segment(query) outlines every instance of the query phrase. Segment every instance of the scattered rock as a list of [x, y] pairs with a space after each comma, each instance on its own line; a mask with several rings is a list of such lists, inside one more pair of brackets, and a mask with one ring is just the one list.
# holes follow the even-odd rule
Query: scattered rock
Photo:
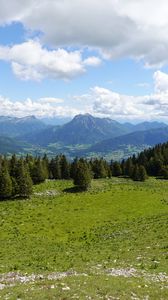
[[121, 276], [126, 277], [130, 277], [134, 276], [135, 277], [137, 272], [134, 268], [128, 269], [117, 269], [113, 268], [107, 271], [109, 275], [116, 277]]
[[59, 194], [61, 193], [56, 190], [46, 190], [43, 192], [38, 192], [34, 193], [34, 195], [39, 196], [56, 196], [61, 195]]

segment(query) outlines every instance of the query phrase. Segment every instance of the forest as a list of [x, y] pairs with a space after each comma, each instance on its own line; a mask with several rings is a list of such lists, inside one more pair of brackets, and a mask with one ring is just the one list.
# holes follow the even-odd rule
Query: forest
[[91, 159], [89, 160], [82, 158], [76, 158], [71, 162], [62, 154], [58, 155], [54, 158], [50, 159], [45, 155], [42, 157], [35, 157], [28, 155], [25, 157], [19, 158], [14, 154], [10, 159], [2, 156], [0, 158], [0, 199], [3, 200], [11, 198], [15, 199], [16, 198], [29, 197], [31, 194], [33, 185], [41, 183], [48, 179], [73, 179], [74, 185], [82, 190], [86, 190], [89, 188], [92, 179], [106, 178], [124, 176], [122, 177], [130, 178], [135, 181], [145, 181], [150, 175], [164, 179], [168, 179], [168, 143], [160, 144], [152, 148], [145, 150], [136, 156], [134, 155], [127, 159], [120, 162], [114, 161], [108, 162], [102, 158]]

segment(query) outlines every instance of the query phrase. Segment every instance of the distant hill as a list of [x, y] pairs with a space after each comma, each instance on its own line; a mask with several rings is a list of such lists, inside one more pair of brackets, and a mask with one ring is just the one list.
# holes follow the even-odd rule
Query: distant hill
[[8, 153], [12, 154], [14, 153], [23, 152], [23, 147], [22, 147], [23, 145], [17, 140], [13, 138], [8, 137], [0, 136], [0, 154], [8, 154]]
[[73, 118], [73, 120], [62, 126], [54, 126], [46, 129], [37, 134], [31, 134], [26, 137], [26, 141], [30, 143], [37, 143], [40, 145], [45, 146], [51, 143], [55, 143], [59, 142], [65, 145], [84, 144], [93, 144], [95, 143], [111, 137], [115, 137], [124, 134], [130, 131], [124, 126], [124, 125], [112, 120], [108, 118], [97, 118], [87, 114], [83, 115], [78, 115]]
[[[138, 150], [143, 145], [148, 146], [167, 141], [168, 134], [167, 130], [168, 126], [166, 124], [157, 122], [145, 122], [138, 124], [125, 123], [123, 124], [108, 118], [102, 118], [94, 117], [89, 114], [81, 114], [76, 116], [70, 121], [63, 125], [54, 126], [45, 124], [40, 120], [33, 116], [21, 118], [7, 117], [0, 116], [0, 148], [0, 153], [12, 152], [35, 153], [49, 153], [52, 155], [59, 153], [65, 153], [71, 157], [85, 155], [90, 152], [95, 153], [108, 153], [112, 151], [117, 151], [121, 149], [125, 149], [130, 145], [136, 145]], [[18, 142], [14, 139], [12, 148], [12, 140], [6, 138], [16, 138]]]
[[119, 149], [121, 146], [126, 145], [131, 145], [136, 146], [145, 145], [152, 146], [161, 143], [167, 142], [168, 140], [168, 126], [165, 126], [167, 127], [152, 129], [144, 131], [138, 131], [128, 134], [111, 139], [108, 139], [96, 144], [92, 146], [88, 149], [88, 152], [105, 152]]
[[30, 133], [30, 132], [33, 133], [43, 130], [48, 126], [34, 116], [22, 117], [24, 118], [8, 117], [0, 116], [0, 136], [3, 136], [14, 137]]
[[60, 117], [49, 117], [51, 118], [47, 117], [49, 118], [45, 117], [47, 118], [41, 118], [40, 120], [47, 125], [57, 126], [59, 125], [63, 125], [71, 121], [72, 118]]
[[158, 122], [154, 121], [155, 122], [144, 122], [134, 125], [133, 129], [132, 127], [132, 132], [140, 131], [144, 131], [152, 129], [163, 128], [168, 126], [166, 124], [162, 122]]

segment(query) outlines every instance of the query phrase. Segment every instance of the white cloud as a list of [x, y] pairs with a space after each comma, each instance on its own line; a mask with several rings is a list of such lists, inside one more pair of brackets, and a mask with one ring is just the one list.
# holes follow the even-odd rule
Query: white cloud
[[[160, 71], [156, 71], [153, 76], [154, 82], [154, 93], [142, 96], [136, 96], [120, 94], [109, 89], [97, 86], [91, 89], [89, 93], [77, 96], [71, 96], [72, 104], [71, 108], [65, 104], [63, 99], [51, 97], [45, 97], [34, 100], [28, 99], [24, 101], [15, 101], [15, 102], [1, 96], [0, 99], [0, 115], [8, 115], [20, 117], [30, 115], [34, 115], [38, 117], [50, 117], [59, 116], [66, 117], [73, 116], [80, 113], [90, 113], [97, 116], [104, 117], [109, 117], [118, 120], [140, 120], [162, 120], [167, 122], [168, 114], [168, 74], [164, 73]], [[80, 108], [75, 108], [77, 106]]]
[[91, 57], [90, 57], [84, 60], [84, 64], [87, 66], [99, 66], [101, 63], [102, 62], [100, 58], [93, 56]]
[[7, 98], [0, 96], [0, 115], [7, 116], [13, 116], [22, 117], [27, 116], [34, 115], [37, 117], [51, 117], [60, 116], [64, 117], [68, 116], [73, 116], [82, 112], [77, 109], [66, 106], [63, 106], [57, 105], [64, 102], [64, 100], [62, 99], [46, 97], [47, 98], [41, 98], [34, 101], [28, 98], [27, 100], [23, 101], [16, 101], [14, 102]]
[[160, 71], [156, 71], [154, 74], [155, 87], [155, 91], [159, 93], [164, 92], [168, 92], [168, 74], [164, 73]]
[[89, 94], [82, 95], [77, 99], [83, 99], [85, 103], [90, 101], [90, 107], [88, 104], [89, 112], [95, 115], [105, 117], [109, 117], [118, 120], [141, 120], [164, 119], [167, 123], [168, 111], [168, 74], [158, 71], [153, 74], [154, 84], [154, 93], [148, 95], [140, 96], [136, 96], [120, 94], [111, 90], [101, 87], [96, 87], [92, 88]]
[[40, 98], [39, 101], [41, 103], [46, 103], [55, 104], [62, 103], [65, 101], [63, 99], [51, 97], [47, 97], [43, 98]]
[[101, 62], [99, 58], [91, 56], [86, 59], [82, 61], [82, 55], [80, 51], [73, 51], [69, 52], [63, 49], [52, 50], [42, 47], [39, 41], [29, 40], [29, 41], [16, 45], [10, 47], [0, 46], [0, 59], [5, 60], [11, 62], [13, 73], [19, 78], [23, 80], [36, 80], [38, 81], [46, 77], [53, 78], [70, 79], [81, 74], [85, 72], [85, 65], [96, 66]]
[[43, 40], [51, 45], [56, 47], [69, 46], [74, 46], [96, 48], [100, 50], [104, 57], [114, 59], [120, 57], [131, 57], [144, 60], [147, 67], [160, 67], [168, 62], [168, 57], [167, 53], [168, 45], [168, 9], [167, 0], [102, 0], [70, 0], [45, 0], [41, 1], [37, 0], [0, 0], [0, 23], [2, 24], [14, 21], [19, 21], [23, 23], [26, 28], [33, 30], [40, 30], [43, 34]]

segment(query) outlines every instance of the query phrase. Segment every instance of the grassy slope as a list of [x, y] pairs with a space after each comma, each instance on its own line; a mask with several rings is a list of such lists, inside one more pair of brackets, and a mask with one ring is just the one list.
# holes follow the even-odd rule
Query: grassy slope
[[[89, 192], [78, 194], [67, 193], [63, 190], [72, 187], [71, 181], [51, 181], [35, 187], [35, 193], [45, 193], [41, 195], [34, 195], [31, 200], [0, 202], [1, 215], [0, 260], [1, 273], [6, 273], [11, 271], [25, 273], [47, 274], [53, 272], [73, 270], [81, 274], [85, 273], [89, 276], [72, 276], [54, 281], [43, 280], [34, 284], [17, 285], [13, 287], [9, 287], [1, 291], [3, 300], [7, 294], [9, 299], [19, 298], [24, 299], [60, 299], [85, 299], [89, 296], [93, 299], [115, 299], [110, 297], [119, 297], [118, 299], [130, 299], [135, 295], [141, 299], [168, 299], [168, 291], [162, 281], [147, 280], [144, 274], [157, 274], [165, 271], [168, 275], [168, 242], [167, 238], [168, 220], [168, 182], [151, 179], [144, 183], [137, 183], [127, 180], [114, 178], [110, 180], [93, 181], [92, 188]], [[137, 277], [113, 277], [106, 274], [112, 268], [119, 269], [134, 268], [143, 276]], [[45, 190], [55, 190], [59, 191], [58, 195], [48, 196]], [[69, 291], [63, 289], [62, 284], [70, 286]], [[55, 289], [51, 288], [54, 284]]]

